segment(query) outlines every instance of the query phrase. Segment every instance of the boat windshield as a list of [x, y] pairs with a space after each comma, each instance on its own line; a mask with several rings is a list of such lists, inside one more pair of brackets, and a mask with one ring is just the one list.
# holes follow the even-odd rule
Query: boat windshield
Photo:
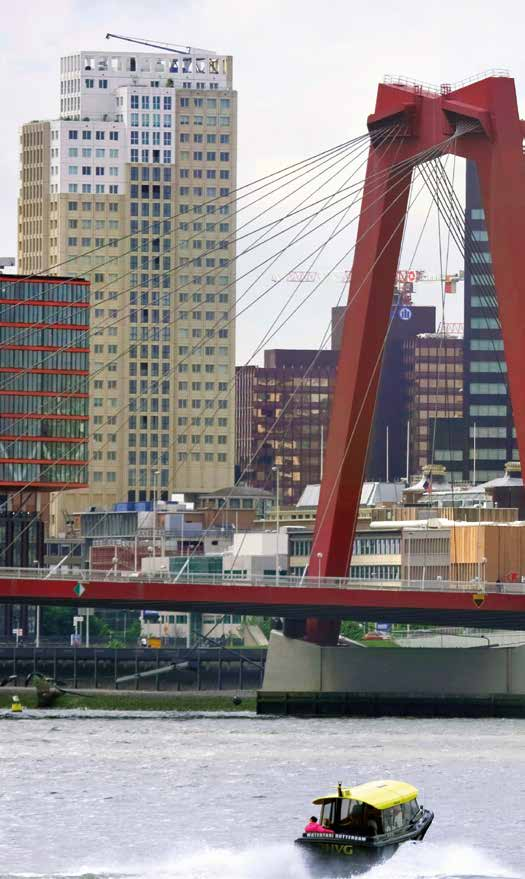
[[336, 813], [337, 799], [332, 799], [334, 800], [324, 802], [321, 809], [320, 822], [323, 826], [329, 829], [336, 829], [334, 828], [336, 817]]
[[350, 799], [341, 799], [340, 804], [339, 827], [341, 833], [350, 833], [360, 835], [373, 836], [382, 832], [382, 816], [380, 811], [372, 806], [358, 800]]
[[419, 806], [416, 799], [404, 803], [384, 810], [382, 814], [383, 820], [383, 829], [385, 833], [397, 830], [410, 823], [419, 811]]
[[337, 833], [352, 834], [366, 836], [374, 836], [379, 834], [395, 832], [410, 823], [420, 810], [416, 799], [385, 809], [380, 810], [359, 800], [343, 798], [335, 798], [331, 800], [326, 800], [322, 805], [320, 820], [323, 826], [333, 830]]
[[332, 829], [337, 833], [373, 836], [383, 832], [382, 815], [380, 811], [374, 807], [357, 800], [342, 798], [324, 802], [321, 812], [321, 823], [326, 827]]

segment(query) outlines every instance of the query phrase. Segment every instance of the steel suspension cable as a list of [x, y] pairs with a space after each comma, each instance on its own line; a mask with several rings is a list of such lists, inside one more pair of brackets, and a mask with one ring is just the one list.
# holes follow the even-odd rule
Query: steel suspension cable
[[[368, 233], [369, 229], [368, 229], [362, 234], [366, 235]], [[397, 185], [396, 183], [392, 182], [391, 186]], [[429, 151], [424, 151], [425, 156]], [[314, 362], [311, 364], [311, 368], [313, 368]], [[353, 246], [352, 248], [347, 252], [351, 252], [352, 249], [353, 251]], [[434, 150], [434, 148], [432, 148], [432, 153]], [[66, 489], [63, 489], [60, 491], [64, 491]], [[405, 164], [407, 163], [403, 163], [403, 167]], [[348, 254], [348, 253], [344, 255], [347, 256]], [[338, 265], [341, 261], [341, 260], [338, 263]], [[182, 359], [186, 359], [188, 358], [184, 358]], [[401, 163], [398, 164], [401, 165]], [[372, 225], [374, 225], [373, 223]], [[355, 248], [355, 245], [354, 246]], [[343, 288], [344, 290], [344, 287]]]
[[[454, 140], [454, 135], [447, 141], [445, 141], [441, 144], [424, 151], [408, 160], [402, 163], [398, 163], [397, 167], [413, 167], [416, 162], [418, 158], [426, 158], [443, 151], [448, 142]], [[31, 483], [30, 481], [24, 488], [19, 490], [18, 494], [22, 493]], [[58, 494], [59, 494], [66, 489], [62, 489]], [[249, 307], [254, 304], [252, 302]], [[202, 347], [202, 345], [197, 347]]]
[[[324, 335], [322, 345], [301, 378], [298, 384], [286, 402], [280, 413], [261, 441], [257, 449], [231, 489], [228, 496], [231, 496], [235, 488], [249, 470], [254, 461], [272, 432], [283, 417], [292, 402], [301, 389], [310, 374], [327, 342], [329, 337], [330, 327], [330, 322]], [[400, 224], [398, 224], [392, 235], [381, 251], [374, 264], [369, 270], [358, 289], [348, 303], [349, 308], [356, 299], [368, 276], [390, 242], [391, 238], [395, 235]], [[433, 152], [437, 149], [437, 155], [449, 141], [445, 141], [436, 148], [426, 151], [425, 154]], [[214, 516], [208, 528], [212, 528], [217, 518], [218, 512]], [[343, 314], [336, 322], [336, 327], [343, 318]], [[198, 547], [198, 543], [192, 554], [193, 555]], [[422, 192], [423, 186], [419, 191], [418, 196]], [[345, 282], [341, 296], [346, 286]], [[404, 222], [406, 213], [401, 221]], [[358, 420], [361, 413], [358, 413]], [[380, 357], [383, 354], [381, 350]]]
[[[245, 228], [265, 214], [274, 209], [274, 207], [289, 198], [302, 188], [307, 185], [312, 181], [310, 180], [304, 184], [281, 198], [276, 203], [271, 205], [246, 222], [242, 226], [231, 231], [223, 240], [227, 240], [235, 235], [237, 241], [256, 233], [262, 229], [264, 230], [273, 224], [267, 224], [244, 235], [239, 237], [238, 233], [241, 229]], [[278, 191], [284, 188], [283, 184], [268, 192], [248, 204], [237, 208], [231, 215], [226, 215], [232, 220], [243, 211]], [[129, 270], [112, 279], [97, 289], [100, 291], [110, 286], [114, 286], [118, 281], [122, 281], [123, 279], [132, 275], [134, 270]], [[171, 274], [179, 269], [195, 263], [202, 257], [197, 256], [180, 263], [172, 268], [169, 273], [162, 272], [163, 279], [167, 275]], [[132, 248], [124, 253], [120, 253], [111, 258], [108, 262], [116, 260], [122, 260], [128, 255], [135, 252], [135, 248]], [[342, 158], [338, 158], [333, 164], [328, 166], [329, 169], [339, 162], [345, 160], [348, 156], [352, 154], [352, 150], [348, 150], [342, 153]], [[86, 274], [97, 271], [104, 267], [108, 263], [102, 263], [76, 277], [82, 277]], [[40, 321], [33, 324], [29, 324], [17, 335], [21, 335], [31, 328], [36, 328], [40, 326], [42, 322]], [[18, 307], [20, 303], [9, 304], [2, 312], [0, 309], [0, 318], [6, 312]], [[206, 251], [207, 256], [222, 249], [217, 241], [216, 246]], [[148, 222], [148, 227], [156, 223], [160, 225], [171, 218], [166, 217], [155, 221]], [[177, 248], [175, 242], [170, 248], [162, 252], [163, 257], [172, 252]], [[41, 299], [33, 300], [24, 300], [24, 305], [29, 304], [42, 304]], [[202, 233], [197, 231], [187, 239], [188, 243], [198, 237]], [[365, 145], [359, 144], [355, 151], [357, 152], [368, 148], [368, 142]], [[69, 310], [73, 315], [77, 310], [74, 303], [69, 309], [64, 309], [65, 313]], [[78, 260], [85, 258], [86, 252], [74, 257]], [[0, 343], [0, 349], [9, 343], [10, 339]], [[222, 221], [220, 218], [211, 224], [215, 227]], [[54, 287], [59, 289], [65, 282], [58, 282]], [[312, 179], [316, 179], [316, 177], [321, 175], [326, 172], [327, 168], [324, 168], [321, 172]], [[297, 180], [305, 176], [309, 171], [298, 175]], [[108, 247], [113, 245], [101, 245], [99, 249]], [[147, 234], [143, 231], [140, 233], [131, 233], [132, 236], [138, 234]], [[331, 160], [334, 157], [330, 155], [326, 162]], [[205, 207], [206, 203], [199, 205], [200, 208]], [[114, 300], [110, 298], [106, 302], [113, 302]], [[290, 212], [288, 216], [292, 216], [295, 212]], [[16, 334], [11, 339], [17, 339]], [[273, 223], [281, 222], [281, 220], [277, 220]], [[126, 292], [131, 292], [129, 291], [122, 291], [122, 295]], [[341, 151], [337, 154], [341, 157]], [[186, 214], [181, 214], [181, 216], [186, 216]], [[130, 237], [128, 234], [124, 237]], [[160, 239], [160, 231], [159, 233], [159, 241]], [[61, 317], [65, 316], [61, 313]], [[53, 284], [50, 288], [53, 289]], [[54, 323], [59, 323], [56, 320]], [[53, 322], [50, 325], [52, 326]]]
[[[374, 365], [370, 379], [364, 393], [363, 400], [356, 417], [355, 423], [342, 455], [336, 478], [330, 492], [327, 504], [324, 512], [319, 523], [316, 527], [318, 532], [326, 517], [330, 503], [339, 481], [343, 466], [347, 456], [357, 429], [366, 401], [374, 380], [376, 372], [381, 362], [388, 332], [387, 331], [377, 358]], [[424, 181], [415, 198], [417, 199], [425, 187]], [[400, 225], [399, 223], [387, 242], [386, 247]], [[384, 248], [374, 262], [373, 269], [381, 256], [385, 248]], [[437, 150], [435, 158], [439, 155], [442, 150]], [[446, 143], [452, 142], [456, 138], [452, 137]], [[421, 166], [419, 163], [417, 169], [421, 174]], [[405, 221], [407, 211], [403, 217], [401, 223]], [[415, 199], [410, 203], [409, 208], [411, 207]], [[312, 544], [312, 555], [315, 548]], [[392, 317], [389, 323], [389, 328], [392, 321]]]
[[[472, 244], [476, 243], [473, 237], [473, 231], [464, 214], [460, 221], [458, 214], [457, 205], [454, 212], [448, 215], [447, 220], [457, 247], [465, 261], [479, 252], [472, 250]], [[484, 299], [487, 307], [492, 314], [497, 326], [501, 329], [495, 294], [495, 285], [492, 273], [484, 264], [476, 260], [476, 276], [483, 282], [475, 285], [484, 288], [488, 291], [485, 298], [482, 294], [479, 299]], [[497, 361], [499, 371], [508, 393], [508, 379], [501, 360], [498, 357]], [[495, 339], [491, 337], [490, 341], [495, 354], [497, 350], [495, 343]], [[488, 329], [490, 329], [488, 315], [483, 315]]]
[[[255, 352], [251, 355], [250, 360], [254, 357], [256, 353], [260, 350], [261, 346], [261, 342], [260, 342]], [[201, 432], [200, 436], [202, 436], [206, 430], [206, 426], [205, 425], [203, 429]], [[212, 411], [211, 415], [218, 414], [216, 413], [221, 410], [218, 409], [213, 412]], [[175, 474], [173, 475], [177, 475], [176, 474], [180, 468], [181, 467], [176, 467], [175, 470]], [[77, 547], [72, 547], [69, 554], [73, 551]], [[66, 560], [68, 556], [66, 556], [64, 560], [63, 558], [61, 563], [62, 563]], [[219, 397], [218, 393], [215, 398], [215, 400]], [[292, 315], [291, 315], [286, 319], [288, 320], [290, 319]], [[235, 380], [235, 376], [232, 383], [234, 384]], [[275, 334], [276, 330], [273, 334], [274, 336]], [[343, 289], [344, 291], [344, 287], [343, 285]], [[349, 205], [348, 210], [350, 207]], [[249, 360], [248, 363], [250, 362]]]
[[[287, 177], [287, 172], [292, 173], [294, 169], [300, 166], [305, 166], [339, 150], [350, 146], [369, 137], [368, 132], [354, 138], [292, 164], [242, 185], [228, 194], [235, 195], [240, 192], [266, 180], [270, 180], [280, 174]], [[47, 267], [45, 270], [21, 277], [20, 282], [28, 281], [43, 276], [49, 276], [51, 272], [79, 258], [77, 255]], [[106, 245], [101, 245], [83, 252], [82, 256], [87, 256], [104, 249]], [[202, 207], [222, 200], [223, 196], [217, 196], [202, 203]], [[130, 238], [135, 233], [129, 233], [117, 239], [121, 241]], [[174, 219], [182, 214], [176, 213], [164, 219]], [[239, 199], [247, 196], [240, 196], [227, 204], [236, 203]], [[159, 165], [158, 168], [164, 168], [164, 165]]]

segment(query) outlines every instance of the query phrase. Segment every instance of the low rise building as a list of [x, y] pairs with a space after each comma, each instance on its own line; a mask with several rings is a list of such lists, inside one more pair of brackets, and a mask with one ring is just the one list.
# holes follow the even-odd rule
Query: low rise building
[[237, 578], [249, 579], [254, 577], [275, 576], [278, 561], [280, 576], [288, 573], [288, 535], [284, 529], [277, 531], [266, 531], [235, 533], [232, 545], [224, 555], [224, 574]]
[[275, 504], [275, 494], [262, 488], [241, 484], [198, 495], [194, 510], [201, 518], [204, 530], [209, 528], [234, 527], [237, 531], [250, 529], [256, 519], [264, 518]]
[[[361, 520], [355, 537], [353, 551], [348, 574], [353, 579], [400, 580], [402, 563], [401, 548], [401, 529], [398, 524], [392, 528], [389, 523], [383, 523], [384, 527], [376, 529], [372, 533], [368, 525]], [[289, 573], [302, 576], [309, 562], [313, 539], [313, 529], [289, 531]], [[310, 572], [310, 576], [315, 576], [315, 572]]]

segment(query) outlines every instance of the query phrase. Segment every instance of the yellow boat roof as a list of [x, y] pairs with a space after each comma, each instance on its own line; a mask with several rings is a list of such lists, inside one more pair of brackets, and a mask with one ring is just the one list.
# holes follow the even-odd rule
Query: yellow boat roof
[[[351, 788], [342, 788], [341, 795], [343, 799], [354, 799], [367, 804], [381, 810], [415, 799], [419, 791], [413, 786], [402, 781], [386, 780], [368, 782]], [[317, 798], [312, 803], [318, 805], [338, 799], [340, 795], [336, 794]]]

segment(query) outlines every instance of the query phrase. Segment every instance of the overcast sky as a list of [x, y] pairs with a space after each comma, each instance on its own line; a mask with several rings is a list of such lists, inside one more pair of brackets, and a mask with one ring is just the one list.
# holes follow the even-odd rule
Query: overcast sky
[[[16, 254], [16, 207], [18, 180], [18, 128], [24, 121], [57, 117], [59, 90], [59, 56], [80, 50], [127, 51], [127, 44], [103, 39], [107, 31], [156, 40], [195, 45], [234, 55], [234, 84], [239, 93], [239, 183], [244, 183], [364, 132], [367, 114], [373, 109], [377, 84], [386, 73], [401, 74], [431, 83], [455, 82], [490, 68], [509, 68], [516, 79], [519, 100], [525, 93], [524, 13], [522, 3], [454, 2], [449, 0], [427, 5], [409, 0], [401, 4], [377, 0], [373, 3], [332, 0], [322, 3], [311, 0], [157, 0], [154, 4], [127, 0], [46, 0], [27, 0], [22, 4], [4, 4], [1, 54], [3, 99], [0, 180], [3, 197], [0, 218], [1, 254]], [[272, 342], [271, 347], [317, 347], [331, 306], [340, 294], [340, 283], [327, 284], [303, 311]], [[270, 311], [265, 304], [239, 320], [238, 363], [247, 361]], [[431, 222], [415, 262], [430, 273], [440, 271], [434, 226]], [[420, 285], [416, 300], [422, 304], [440, 301], [437, 285]], [[446, 320], [460, 320], [462, 287], [455, 298], [448, 297]], [[274, 294], [272, 309], [290, 294], [290, 285], [282, 284]], [[408, 253], [417, 232], [415, 220], [406, 239]], [[459, 255], [451, 252], [450, 269], [461, 268]], [[416, 211], [416, 219], [424, 216], [423, 198]], [[347, 249], [348, 242], [341, 241], [340, 253]], [[322, 257], [320, 269], [331, 265]], [[461, 182], [458, 192], [464, 199]]]

